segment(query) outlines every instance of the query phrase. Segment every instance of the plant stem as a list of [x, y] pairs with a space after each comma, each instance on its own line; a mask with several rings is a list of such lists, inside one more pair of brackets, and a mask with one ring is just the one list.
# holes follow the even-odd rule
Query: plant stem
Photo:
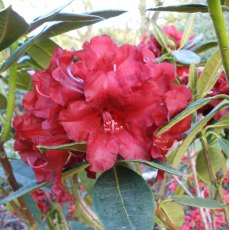
[[[0, 161], [3, 167], [6, 176], [14, 192], [15, 191], [20, 188], [19, 187], [16, 180], [10, 163], [5, 152], [4, 147], [4, 142], [8, 139], [10, 131], [12, 118], [13, 118], [13, 114], [15, 103], [15, 97], [16, 81], [16, 77], [17, 67], [15, 64], [9, 71], [9, 89], [5, 120], [3, 124], [2, 130], [0, 138]], [[28, 220], [30, 227], [34, 226], [36, 224], [32, 215], [27, 206], [26, 202], [23, 197], [19, 197], [18, 200], [20, 205], [22, 209], [22, 213], [25, 219]], [[15, 44], [14, 44], [10, 47], [11, 53], [15, 51], [17, 45]]]
[[211, 16], [215, 31], [217, 37], [218, 43], [220, 49], [223, 65], [226, 73], [226, 77], [228, 81], [229, 79], [229, 51], [228, 36], [223, 14], [220, 2], [220, 0], [207, 0], [208, 7], [210, 16]]
[[179, 179], [177, 176], [173, 175], [173, 177], [177, 182], [180, 186], [181, 187], [182, 187], [185, 192], [191, 197], [194, 197], [192, 194], [186, 187]]
[[57, 203], [55, 204], [56, 208], [57, 212], [58, 212], [59, 216], [61, 219], [63, 227], [64, 230], [69, 230], [69, 227], [66, 219], [61, 206], [59, 203]]

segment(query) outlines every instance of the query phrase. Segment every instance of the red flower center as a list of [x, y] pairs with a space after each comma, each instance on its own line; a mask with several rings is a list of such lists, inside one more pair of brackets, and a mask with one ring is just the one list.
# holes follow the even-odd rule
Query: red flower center
[[105, 133], [115, 133], [123, 129], [123, 126], [118, 123], [118, 122], [114, 120], [109, 112], [105, 111], [102, 113], [102, 117], [104, 125], [103, 125]]

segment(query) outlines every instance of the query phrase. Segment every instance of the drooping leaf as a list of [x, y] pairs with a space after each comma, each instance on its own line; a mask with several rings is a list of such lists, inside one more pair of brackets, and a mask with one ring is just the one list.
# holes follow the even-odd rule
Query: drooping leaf
[[103, 10], [99, 11], [95, 11], [87, 12], [86, 14], [90, 15], [94, 15], [102, 18], [107, 19], [118, 16], [127, 12], [128, 11], [122, 10]]
[[[169, 220], [179, 229], [182, 225], [184, 221], [184, 211], [182, 206], [175, 203], [168, 201], [170, 202], [164, 202], [164, 201], [160, 203], [159, 206], [160, 209]], [[163, 225], [162, 227], [168, 227], [164, 225]]]
[[226, 101], [224, 101], [219, 104], [210, 112], [203, 118], [194, 124], [187, 133], [187, 137], [186, 137], [181, 145], [178, 149], [173, 160], [173, 164], [172, 164], [175, 168], [181, 162], [184, 155], [189, 147], [191, 143], [195, 138], [198, 133], [202, 130], [210, 119], [220, 110], [227, 107], [228, 106], [228, 102]]
[[155, 37], [158, 42], [163, 48], [167, 50], [167, 52], [171, 52], [168, 46], [168, 38], [167, 36], [157, 24], [153, 23], [153, 32]]
[[[208, 8], [206, 4], [184, 4], [180, 5], [164, 6], [160, 6], [153, 8], [147, 9], [147, 11], [170, 11], [177, 12], [192, 13], [199, 12], [204, 13], [208, 12]], [[223, 7], [223, 9], [227, 11], [227, 8]]]
[[210, 42], [197, 46], [192, 49], [193, 52], [198, 53], [198, 54], [206, 51], [210, 49], [218, 46], [218, 45], [217, 41], [214, 41]]
[[185, 46], [189, 39], [192, 34], [192, 31], [194, 27], [195, 21], [195, 16], [197, 15], [193, 14], [190, 18], [187, 25], [182, 37], [179, 49], [183, 48]]
[[0, 51], [6, 48], [14, 42], [22, 35], [26, 32], [29, 27], [29, 26], [26, 22], [19, 14], [12, 10], [11, 6], [7, 8], [0, 11]]
[[129, 230], [138, 229], [152, 230], [154, 225], [154, 206], [153, 195], [150, 189], [146, 183], [143, 178], [133, 171], [129, 169], [124, 167], [119, 166], [101, 174], [97, 180], [94, 188], [93, 205], [96, 212], [99, 218], [103, 224], [106, 230], [129, 229]]
[[185, 177], [187, 176], [182, 172], [177, 169], [173, 168], [171, 165], [164, 162], [157, 161], [153, 160], [155, 161], [138, 160], [120, 160], [122, 161], [118, 161], [122, 163], [123, 162], [128, 162], [141, 163], [147, 165], [147, 166], [155, 168], [169, 173], [175, 175]]
[[157, 136], [161, 135], [162, 134], [168, 130], [180, 121], [186, 117], [192, 114], [198, 110], [200, 108], [214, 100], [219, 99], [228, 98], [228, 96], [223, 94], [224, 95], [220, 94], [221, 95], [217, 95], [217, 96], [200, 99], [191, 103], [181, 112], [171, 119], [171, 121], [165, 125], [158, 131]]
[[[25, 185], [24, 185], [19, 189], [11, 194], [0, 201], [0, 205], [5, 204], [8, 202], [9, 202], [34, 190], [41, 188], [50, 184], [50, 182], [45, 182], [38, 184], [37, 185], [36, 180], [32, 180], [31, 182]], [[84, 162], [77, 164], [77, 165], [70, 168], [63, 172], [62, 177], [64, 179], [69, 177], [77, 173], [82, 170], [83, 170], [89, 166], [89, 164], [85, 162]]]
[[207, 198], [204, 198], [192, 197], [185, 195], [177, 196], [175, 195], [171, 197], [172, 200], [178, 203], [185, 205], [196, 207], [206, 208], [213, 209], [221, 209], [225, 207], [225, 205], [219, 203], [215, 200]]
[[54, 49], [58, 46], [56, 43], [49, 39], [44, 39], [46, 40], [42, 40], [35, 43], [27, 50], [27, 54], [30, 55], [31, 58], [44, 69], [46, 69], [48, 66], [50, 62], [50, 59], [53, 53]]
[[[212, 167], [213, 170], [215, 175], [220, 170], [222, 171], [223, 177], [224, 178], [225, 177], [227, 168], [226, 167], [226, 160], [222, 153], [221, 154], [221, 149], [219, 145], [217, 144], [213, 144], [215, 145], [210, 145], [206, 146], [207, 148], [208, 154], [210, 158]], [[200, 179], [207, 184], [211, 184], [211, 179], [210, 179], [208, 167], [203, 148], [197, 155], [196, 164], [197, 173]]]
[[179, 62], [186, 65], [190, 65], [193, 61], [195, 64], [199, 64], [201, 60], [201, 59], [198, 55], [193, 52], [189, 50], [186, 50], [182, 49], [180, 50], [176, 50], [172, 52], [172, 54], [176, 59]]
[[189, 75], [188, 84], [192, 92], [193, 97], [194, 99], [196, 95], [197, 83], [198, 79], [198, 75], [195, 63], [193, 62], [192, 62], [189, 69]]
[[76, 143], [62, 144], [64, 145], [52, 146], [42, 146], [40, 145], [36, 147], [42, 152], [47, 149], [54, 150], [70, 150], [75, 151], [86, 152], [86, 142], [74, 142]]
[[215, 84], [218, 79], [218, 74], [217, 74], [222, 65], [222, 61], [221, 56], [219, 49], [217, 49], [214, 53], [209, 59], [204, 69], [201, 74], [200, 78], [198, 79], [197, 88], [198, 98], [202, 98], [206, 96]]

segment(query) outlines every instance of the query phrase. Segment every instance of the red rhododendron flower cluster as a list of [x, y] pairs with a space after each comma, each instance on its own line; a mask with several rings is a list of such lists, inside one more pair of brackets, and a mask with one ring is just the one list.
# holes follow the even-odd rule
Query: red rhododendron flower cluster
[[[15, 118], [14, 125], [16, 132], [16, 137], [15, 149], [20, 152], [22, 159], [33, 168], [38, 182], [49, 180], [53, 182], [52, 190], [57, 199], [61, 202], [68, 202], [73, 198], [65, 191], [61, 182], [61, 176], [62, 170], [85, 159], [89, 162], [91, 172], [102, 172], [112, 167], [118, 158], [127, 159], [142, 159], [146, 160], [157, 159], [163, 161], [168, 150], [176, 140], [181, 140], [185, 131], [190, 127], [192, 117], [188, 117], [157, 138], [156, 132], [174, 116], [185, 108], [191, 100], [191, 92], [186, 86], [175, 84], [174, 66], [168, 63], [156, 63], [154, 52], [143, 46], [134, 46], [126, 44], [118, 47], [108, 35], [95, 37], [89, 42], [85, 42], [81, 51], [67, 51], [57, 48], [54, 53], [49, 67], [45, 70], [36, 72], [33, 76], [33, 90], [25, 95], [23, 105], [26, 111], [24, 115]], [[37, 145], [52, 146], [81, 141], [85, 141], [87, 146], [86, 155], [78, 152], [71, 151], [46, 150], [42, 153], [38, 151]]]

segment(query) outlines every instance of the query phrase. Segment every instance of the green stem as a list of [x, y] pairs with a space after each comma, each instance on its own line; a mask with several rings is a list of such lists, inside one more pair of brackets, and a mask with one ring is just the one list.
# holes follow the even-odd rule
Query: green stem
[[210, 15], [211, 16], [215, 31], [217, 37], [218, 43], [220, 49], [223, 65], [226, 73], [226, 77], [228, 81], [229, 79], [229, 51], [228, 36], [223, 14], [220, 2], [220, 0], [207, 0], [208, 7]]
[[64, 230], [69, 230], [69, 227], [66, 219], [61, 206], [60, 204], [56, 203], [55, 207], [56, 205], [56, 209], [58, 213], [58, 214], [61, 219], [63, 227]]

